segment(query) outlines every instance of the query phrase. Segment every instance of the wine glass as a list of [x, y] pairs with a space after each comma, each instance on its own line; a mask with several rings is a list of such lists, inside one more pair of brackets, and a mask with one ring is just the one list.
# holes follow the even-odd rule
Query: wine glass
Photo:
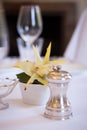
[[1, 110], [5, 109], [9, 107], [9, 104], [4, 102], [3, 99], [4, 98], [8, 96], [13, 90], [14, 89], [18, 82], [18, 80], [16, 79], [11, 79], [7, 77], [6, 78], [4, 77], [1, 78], [0, 76], [0, 110]]
[[43, 26], [42, 23], [42, 19], [40, 7], [37, 5], [23, 5], [25, 6], [21, 6], [19, 13], [17, 24], [17, 28], [18, 32], [21, 37], [27, 44], [28, 45], [32, 45], [40, 35], [42, 31]]

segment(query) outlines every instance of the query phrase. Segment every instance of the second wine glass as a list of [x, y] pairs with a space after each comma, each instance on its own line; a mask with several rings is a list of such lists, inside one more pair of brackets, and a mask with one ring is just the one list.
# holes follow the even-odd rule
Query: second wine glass
[[40, 7], [37, 5], [23, 5], [25, 6], [21, 6], [18, 18], [17, 24], [17, 28], [18, 32], [21, 37], [27, 44], [28, 45], [30, 44], [31, 46], [40, 35], [42, 31], [43, 26], [42, 21], [42, 17]]

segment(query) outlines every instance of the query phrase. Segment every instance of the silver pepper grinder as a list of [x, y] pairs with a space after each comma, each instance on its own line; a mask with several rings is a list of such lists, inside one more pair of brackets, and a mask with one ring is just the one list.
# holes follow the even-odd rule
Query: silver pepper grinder
[[72, 115], [72, 111], [70, 103], [68, 100], [67, 95], [67, 91], [69, 84], [70, 81], [72, 76], [67, 72], [62, 70], [61, 70], [60, 66], [54, 66], [53, 69], [53, 71], [49, 72], [49, 74], [47, 76], [48, 84], [49, 82], [50, 96], [49, 101], [47, 103], [45, 109], [44, 116], [51, 119], [60, 120], [64, 120], [69, 119]]

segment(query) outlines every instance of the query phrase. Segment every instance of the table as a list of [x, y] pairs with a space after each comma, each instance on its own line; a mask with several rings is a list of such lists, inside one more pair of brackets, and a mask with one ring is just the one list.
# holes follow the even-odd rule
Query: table
[[80, 73], [74, 76], [73, 77], [71, 81], [70, 86], [68, 92], [68, 94], [70, 102], [71, 102], [73, 115], [71, 119], [65, 120], [64, 121], [52, 120], [49, 119], [44, 117], [43, 114], [45, 110], [45, 106], [31, 106], [23, 103], [20, 89], [19, 85], [17, 85], [12, 93], [6, 98], [4, 100], [9, 103], [9, 108], [4, 110], [1, 110], [0, 113], [0, 130], [35, 130], [33, 129], [42, 130], [79, 130], [87, 130], [87, 122], [86, 124], [87, 116], [87, 84], [87, 71], [83, 72], [85, 73]]

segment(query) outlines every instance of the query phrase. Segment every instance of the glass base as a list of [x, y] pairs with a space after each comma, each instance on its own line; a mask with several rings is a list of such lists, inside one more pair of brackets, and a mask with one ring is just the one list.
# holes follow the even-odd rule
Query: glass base
[[0, 98], [0, 110], [6, 109], [10, 106], [9, 105], [8, 103], [4, 103]]
[[63, 111], [54, 109], [55, 110], [50, 109], [52, 110], [49, 109], [46, 109], [44, 113], [44, 117], [55, 120], [66, 120], [71, 118], [72, 117], [72, 113], [71, 109]]

